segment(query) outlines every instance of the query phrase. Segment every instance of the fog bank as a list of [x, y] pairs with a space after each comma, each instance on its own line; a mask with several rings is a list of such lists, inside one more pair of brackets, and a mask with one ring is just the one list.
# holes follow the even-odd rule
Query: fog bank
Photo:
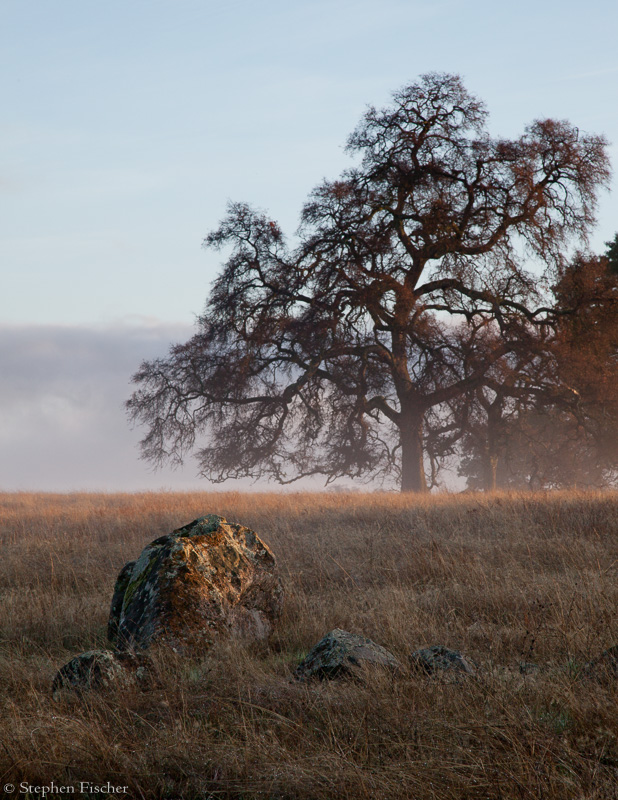
[[137, 445], [142, 432], [130, 429], [123, 405], [132, 391], [130, 379], [142, 360], [165, 355], [171, 343], [185, 340], [191, 333], [191, 327], [141, 320], [139, 324], [121, 323], [105, 327], [36, 325], [0, 326], [0, 490], [65, 491], [127, 491], [173, 489], [179, 490], [208, 489], [212, 485], [197, 476], [195, 463], [189, 463], [180, 470], [164, 469], [154, 472], [148, 464], [140, 460]]

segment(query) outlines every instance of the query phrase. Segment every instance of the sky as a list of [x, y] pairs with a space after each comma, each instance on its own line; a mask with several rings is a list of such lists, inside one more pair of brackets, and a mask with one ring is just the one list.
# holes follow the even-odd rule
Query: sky
[[[187, 339], [220, 266], [220, 253], [204, 251], [200, 243], [224, 215], [227, 201], [242, 200], [264, 209], [292, 236], [306, 194], [325, 177], [334, 178], [352, 162], [342, 148], [368, 105], [387, 105], [391, 92], [430, 71], [460, 73], [468, 90], [486, 101], [492, 134], [516, 137], [535, 118], [567, 119], [583, 131], [607, 135], [613, 164], [618, 166], [618, 5], [615, 1], [525, 0], [515, 4], [483, 0], [327, 0], [276, 1], [116, 0], [90, 4], [80, 0], [0, 0], [0, 491], [209, 489], [190, 461], [181, 471], [156, 471], [138, 458], [139, 431], [129, 429], [122, 405], [131, 392], [130, 379], [142, 360], [165, 354], [171, 342]], [[602, 193], [592, 247], [600, 252], [618, 230], [618, 179], [613, 177], [611, 193]]]

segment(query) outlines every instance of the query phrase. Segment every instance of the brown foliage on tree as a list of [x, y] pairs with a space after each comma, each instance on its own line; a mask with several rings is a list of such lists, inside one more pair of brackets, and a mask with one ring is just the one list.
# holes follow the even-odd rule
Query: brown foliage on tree
[[578, 254], [561, 272], [554, 289], [556, 309], [554, 323], [538, 333], [535, 340], [488, 371], [483, 384], [472, 393], [457, 399], [452, 408], [463, 457], [458, 471], [468, 478], [469, 488], [526, 487], [535, 489], [572, 486], [601, 487], [615, 484], [618, 479], [618, 277], [613, 271], [609, 258]]
[[[431, 74], [393, 94], [393, 103], [384, 109], [369, 108], [348, 142], [348, 149], [361, 163], [314, 189], [302, 212], [298, 246], [289, 249], [276, 222], [243, 204], [232, 204], [219, 228], [205, 239], [208, 246], [231, 249], [194, 335], [187, 343], [172, 348], [167, 358], [144, 363], [134, 377], [138, 387], [127, 405], [133, 419], [148, 425], [142, 453], [151, 461], [178, 460], [195, 449], [202, 473], [214, 480], [245, 476], [267, 476], [283, 483], [311, 474], [358, 477], [397, 473], [403, 491], [424, 491], [423, 428], [425, 418], [442, 405], [482, 385], [486, 372], [520, 348], [530, 331], [552, 317], [542, 288], [561, 265], [563, 251], [573, 237], [584, 237], [592, 225], [598, 188], [608, 181], [609, 171], [604, 137], [583, 135], [566, 121], [536, 120], [517, 140], [494, 139], [485, 131], [486, 111], [454, 75]], [[461, 362], [461, 328], [475, 357]], [[544, 271], [542, 276], [530, 269], [535, 260]]]

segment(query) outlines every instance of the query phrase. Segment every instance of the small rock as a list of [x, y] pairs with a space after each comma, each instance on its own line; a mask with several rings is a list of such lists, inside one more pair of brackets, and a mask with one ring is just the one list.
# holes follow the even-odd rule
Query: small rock
[[397, 659], [386, 649], [365, 637], [336, 628], [330, 632], [319, 641], [296, 669], [295, 675], [298, 680], [306, 680], [311, 678], [328, 679], [359, 676], [363, 667], [369, 666], [386, 667], [397, 671], [399, 664]]
[[156, 640], [183, 654], [203, 652], [219, 636], [230, 636], [253, 640], [268, 639], [281, 612], [283, 591], [273, 554], [253, 531], [241, 525], [230, 523], [218, 515], [209, 515], [195, 520], [189, 524], [155, 540], [143, 550], [137, 561], [125, 565], [117, 580], [110, 615], [110, 633], [119, 650], [144, 649]]
[[428, 674], [434, 674], [447, 671], [474, 675], [476, 671], [474, 665], [459, 652], [452, 650], [441, 645], [436, 645], [430, 647], [417, 650], [410, 655], [410, 662], [412, 667]]
[[54, 699], [58, 699], [60, 692], [66, 689], [77, 691], [108, 688], [112, 686], [125, 687], [133, 683], [138, 684], [145, 680], [148, 672], [148, 665], [144, 658], [135, 656], [131, 654], [119, 654], [109, 650], [91, 650], [74, 657], [57, 672], [52, 685], [52, 694]]

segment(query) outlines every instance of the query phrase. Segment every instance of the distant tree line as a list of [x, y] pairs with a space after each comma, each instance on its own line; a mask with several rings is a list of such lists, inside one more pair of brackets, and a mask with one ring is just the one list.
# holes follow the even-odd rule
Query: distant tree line
[[618, 463], [618, 333], [617, 329], [618, 235], [600, 257], [584, 250], [594, 220], [598, 193], [610, 176], [605, 137], [584, 134], [566, 121], [536, 120], [516, 140], [492, 138], [486, 130], [487, 111], [479, 100], [468, 93], [456, 75], [431, 74], [393, 94], [393, 103], [382, 110], [370, 107], [348, 141], [348, 152], [359, 157], [357, 165], [316, 187], [302, 210], [297, 245], [289, 247], [276, 221], [242, 203], [232, 203], [222, 224], [205, 239], [206, 246], [226, 250], [226, 258], [191, 340], [172, 347], [167, 357], [143, 363], [133, 378], [138, 387], [126, 405], [133, 420], [147, 425], [141, 453], [154, 463], [179, 463], [191, 452], [197, 457], [201, 474], [215, 482], [237, 477], [266, 478], [283, 484], [311, 475], [397, 482], [402, 491], [424, 491], [440, 483], [447, 468], [456, 469], [471, 488], [605, 486], [616, 483]]

